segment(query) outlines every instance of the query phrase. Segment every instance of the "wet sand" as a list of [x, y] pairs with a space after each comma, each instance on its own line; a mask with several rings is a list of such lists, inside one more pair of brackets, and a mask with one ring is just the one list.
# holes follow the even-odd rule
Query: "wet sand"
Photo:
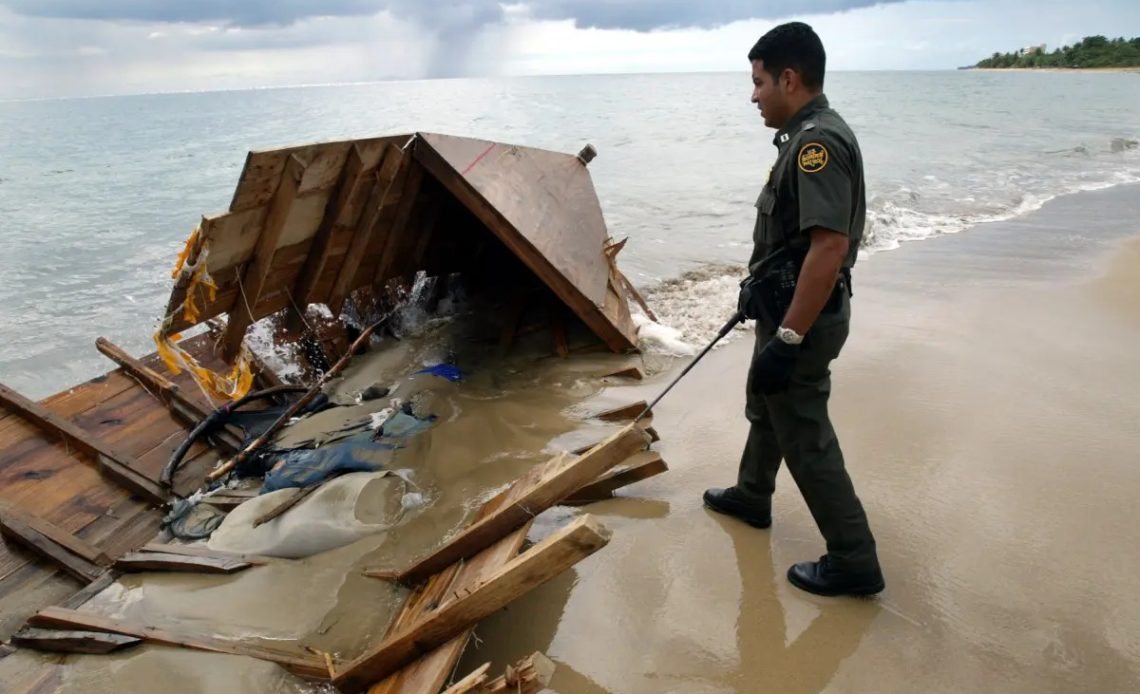
[[[1123, 240], [1140, 218], [1140, 196], [1134, 188], [1054, 201], [1033, 218], [917, 244], [864, 260], [857, 275], [853, 335], [834, 368], [833, 417], [856, 485], [877, 537], [888, 589], [874, 600], [820, 598], [799, 592], [783, 577], [789, 564], [823, 554], [823, 543], [786, 469], [779, 475], [772, 530], [757, 530], [704, 509], [699, 496], [706, 487], [732, 483], [746, 434], [742, 388], [751, 345], [743, 339], [715, 352], [656, 409], [659, 446], [672, 470], [627, 491], [630, 498], [590, 506], [616, 532], [610, 545], [567, 577], [530, 595], [481, 626], [482, 647], [469, 649], [463, 669], [488, 659], [500, 664], [542, 648], [559, 663], [551, 689], [562, 694], [681, 692], [1125, 692], [1140, 688], [1140, 509], [1135, 502], [1140, 473], [1140, 240]], [[660, 385], [652, 382], [629, 392], [651, 394]]]
[[[1140, 186], [1058, 200], [1027, 218], [866, 257], [857, 270], [853, 334], [834, 370], [833, 416], [850, 468], [878, 539], [888, 589], [875, 600], [819, 599], [795, 590], [783, 578], [788, 564], [821, 555], [824, 546], [788, 474], [780, 472], [771, 531], [757, 530], [703, 509], [700, 496], [705, 487], [732, 483], [745, 435], [743, 384], [750, 348], [746, 334], [711, 354], [655, 411], [669, 472], [623, 491], [623, 498], [578, 509], [555, 509], [540, 517], [531, 539], [537, 539], [579, 512], [595, 513], [615, 534], [606, 549], [481, 624], [457, 673], [491, 660], [496, 670], [538, 649], [558, 663], [550, 690], [562, 694], [678, 692], [1135, 691], [1140, 683], [1140, 510], [1134, 502], [1140, 474], [1140, 255], [1140, 240], [1127, 241], [1140, 217]], [[343, 518], [325, 552], [228, 577], [138, 576], [127, 578], [88, 608], [194, 632], [308, 645], [349, 657], [380, 638], [403, 595], [383, 582], [361, 576], [360, 568], [398, 568], [439, 542], [485, 499], [539, 460], [599, 438], [607, 429], [578, 421], [583, 413], [655, 395], [684, 361], [647, 355], [653, 378], [634, 387], [596, 378], [623, 361], [616, 358], [543, 359], [534, 370], [483, 369], [460, 387], [439, 386], [432, 395], [443, 422], [389, 463], [410, 474], [428, 505], [404, 516], [391, 510], [406, 490], [389, 478], [349, 479], [327, 500]], [[63, 671], [63, 691], [188, 693], [314, 691], [274, 666], [240, 658], [145, 647], [114, 656], [71, 658]], [[361, 360], [341, 386], [343, 397], [438, 356], [411, 347], [378, 360]], [[21, 652], [0, 661], [0, 682], [16, 682], [53, 659]], [[317, 494], [290, 512], [296, 526], [330, 519], [327, 505]], [[382, 407], [383, 402], [328, 415], [332, 427]]]

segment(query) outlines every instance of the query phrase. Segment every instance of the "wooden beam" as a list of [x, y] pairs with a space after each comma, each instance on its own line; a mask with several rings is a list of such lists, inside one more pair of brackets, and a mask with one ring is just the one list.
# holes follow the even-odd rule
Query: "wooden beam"
[[69, 609], [78, 609], [84, 605], [94, 597], [113, 584], [118, 579], [119, 574], [111, 570], [106, 570], [95, 580], [80, 590], [75, 593], [58, 606]]
[[77, 536], [38, 516], [26, 512], [4, 501], [0, 501], [0, 523], [3, 523], [5, 518], [12, 518], [24, 524], [72, 553], [88, 562], [105, 568], [111, 564], [111, 560], [103, 551], [83, 540]]
[[562, 505], [573, 506], [587, 504], [614, 497], [612, 492], [629, 485], [668, 471], [668, 466], [656, 451], [644, 451], [624, 462], [621, 467], [602, 476], [595, 481], [581, 488], [562, 502]]
[[408, 223], [423, 181], [424, 169], [409, 156], [406, 175], [403, 180], [395, 214], [392, 223], [384, 240], [384, 246], [373, 277], [373, 285], [383, 287], [386, 281], [391, 278], [393, 269], [396, 265], [397, 261], [403, 259], [403, 249], [407, 246], [403, 237], [408, 231]]
[[374, 181], [374, 169], [367, 169], [361, 155], [360, 148], [354, 143], [351, 148], [335, 189], [330, 198], [303, 267], [294, 284], [292, 294], [295, 304], [289, 307], [286, 317], [286, 328], [296, 331], [303, 327], [303, 312], [315, 299], [314, 293], [333, 249], [333, 241], [342, 212], [359, 193]]
[[656, 314], [651, 310], [643, 296], [638, 291], [629, 279], [625, 275], [615, 268], [615, 271], [622, 286], [627, 291], [643, 310], [648, 318], [655, 322], [659, 322]]
[[398, 580], [404, 583], [416, 583], [424, 580], [455, 563], [469, 557], [490, 546], [513, 530], [597, 478], [620, 462], [646, 446], [648, 439], [641, 429], [631, 425], [612, 436], [581, 457], [564, 454], [533, 468], [502, 495], [510, 495], [513, 501], [473, 524], [438, 550], [401, 573]]
[[96, 437], [84, 431], [72, 422], [53, 413], [0, 383], [0, 403], [49, 433], [59, 435], [69, 444], [92, 458], [103, 473], [122, 486], [152, 503], [164, 504], [168, 497], [159, 484], [132, 468], [130, 459], [115, 451]]
[[131, 636], [103, 632], [47, 629], [25, 627], [12, 636], [12, 643], [18, 646], [43, 651], [88, 654], [105, 654], [142, 643], [142, 639]]
[[386, 677], [416, 658], [444, 644], [473, 624], [501, 609], [514, 600], [548, 581], [607, 544], [611, 535], [610, 531], [590, 516], [586, 514], [509, 562], [484, 581], [479, 582], [461, 596], [451, 598], [422, 620], [408, 626], [368, 651], [339, 671], [332, 683], [343, 692], [352, 693], [365, 690], [370, 684]]
[[145, 552], [133, 552], [126, 554], [115, 561], [115, 569], [124, 572], [135, 572], [158, 571], [211, 574], [232, 574], [250, 568], [252, 564], [231, 557], [191, 556], [182, 554], [147, 551]]
[[[99, 337], [96, 341], [97, 350], [119, 365], [124, 372], [139, 382], [143, 388], [160, 400], [174, 415], [190, 428], [195, 427], [208, 417], [211, 413], [183, 393], [179, 386], [158, 372], [150, 368], [105, 338]], [[241, 447], [241, 439], [231, 431], [220, 427], [211, 434], [225, 454], [235, 454]]]
[[49, 607], [35, 614], [28, 622], [31, 626], [44, 628], [90, 630], [134, 636], [155, 644], [249, 657], [276, 663], [294, 674], [308, 679], [327, 680], [328, 674], [324, 660], [297, 654], [291, 654], [266, 647], [208, 636], [197, 636], [180, 634], [167, 630], [138, 624], [101, 615], [55, 607]]
[[377, 170], [372, 190], [352, 237], [327, 303], [334, 315], [339, 315], [347, 297], [354, 288], [352, 284], [383, 213], [395, 202], [395, 196], [411, 163], [411, 157], [391, 143], [386, 149], [382, 161]]
[[267, 208], [267, 212], [251, 258], [240, 276], [239, 282], [241, 289], [229, 311], [229, 321], [222, 343], [222, 356], [228, 362], [232, 362], [238, 354], [247, 329], [258, 317], [250, 314], [256, 307], [269, 275], [276, 250], [286, 226], [305, 166], [304, 162], [295, 155], [290, 155], [278, 186]]
[[53, 563], [60, 569], [84, 583], [90, 583], [99, 578], [103, 571], [98, 565], [72, 553], [49, 537], [40, 533], [11, 515], [0, 515], [0, 533], [18, 543], [38, 556]]

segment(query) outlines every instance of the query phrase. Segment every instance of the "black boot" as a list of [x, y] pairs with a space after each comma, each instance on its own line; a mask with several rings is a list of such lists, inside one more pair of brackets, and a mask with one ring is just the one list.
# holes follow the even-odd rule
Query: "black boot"
[[832, 564], [829, 558], [825, 555], [817, 562], [804, 562], [793, 565], [788, 571], [787, 577], [792, 584], [801, 589], [814, 594], [826, 596], [849, 595], [866, 596], [881, 592], [886, 587], [881, 570], [877, 567], [872, 570], [858, 571], [841, 570]]
[[705, 491], [703, 499], [706, 506], [714, 511], [735, 517], [756, 528], [769, 528], [771, 524], [771, 516], [770, 511], [765, 512], [758, 504], [742, 499], [733, 488], [712, 488]]

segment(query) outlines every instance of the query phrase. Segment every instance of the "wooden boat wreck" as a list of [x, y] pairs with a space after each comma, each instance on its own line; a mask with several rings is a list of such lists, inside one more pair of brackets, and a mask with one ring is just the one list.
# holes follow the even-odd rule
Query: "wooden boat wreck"
[[[587, 167], [596, 153], [589, 147], [573, 155], [445, 135], [418, 133], [249, 153], [228, 212], [203, 218], [178, 261], [168, 311], [155, 338], [159, 350], [138, 360], [100, 337], [96, 344], [119, 368], [36, 403], [0, 385], [0, 647], [0, 681], [6, 659], [26, 649], [95, 655], [149, 643], [270, 660], [300, 677], [351, 692], [534, 692], [548, 681], [551, 663], [538, 653], [496, 679], [486, 666], [448, 681], [478, 621], [605, 546], [610, 532], [586, 513], [526, 550], [523, 546], [535, 517], [553, 506], [588, 504], [667, 468], [650, 446], [658, 439], [643, 401], [592, 416], [621, 424], [608, 438], [540, 463], [480, 507], [465, 527], [451, 528], [418, 560], [400, 571], [369, 574], [406, 587], [406, 601], [384, 637], [345, 659], [284, 644], [274, 648], [201, 634], [178, 633], [81, 609], [126, 572], [175, 571], [220, 573], [256, 571], [274, 557], [227, 554], [199, 546], [155, 541], [170, 505], [223, 477], [235, 461], [272, 437], [273, 428], [251, 443], [224, 426], [186, 450], [187, 435], [220, 407], [257, 387], [292, 405], [274, 426], [284, 425], [367, 344], [372, 328], [362, 318], [395, 306], [418, 278], [446, 278], [459, 273], [495, 313], [497, 350], [506, 351], [523, 335], [540, 336], [562, 358], [587, 349], [636, 354], [637, 332], [626, 296], [650, 310], [616, 265], [620, 244], [609, 236]], [[309, 383], [285, 384], [248, 345], [249, 328], [260, 321], [274, 322], [280, 340], [308, 341]], [[65, 662], [44, 659], [13, 691], [56, 691]], [[223, 493], [206, 500], [226, 510], [242, 502]], [[314, 329], [319, 308], [336, 319]], [[169, 475], [176, 450], [183, 463]], [[641, 378], [634, 366], [620, 375]]]

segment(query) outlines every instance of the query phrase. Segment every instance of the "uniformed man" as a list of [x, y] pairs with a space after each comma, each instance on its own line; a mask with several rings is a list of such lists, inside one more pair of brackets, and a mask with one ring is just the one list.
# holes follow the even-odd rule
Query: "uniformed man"
[[828, 552], [817, 561], [797, 563], [788, 570], [788, 580], [801, 589], [820, 595], [870, 595], [885, 588], [874, 541], [862, 504], [855, 493], [827, 408], [831, 384], [829, 364], [838, 356], [848, 336], [850, 313], [850, 270], [855, 264], [866, 215], [862, 156], [855, 135], [824, 96], [825, 51], [817, 34], [806, 24], [795, 22], [778, 26], [760, 38], [749, 54], [754, 86], [752, 101], [757, 104], [767, 126], [776, 130], [777, 158], [756, 204], [758, 210], [749, 278], [742, 283], [740, 307], [747, 318], [756, 320], [756, 342], [748, 377], [746, 415], [751, 425], [734, 487], [708, 489], [703, 497], [707, 506], [764, 529], [771, 525], [771, 504], [778, 468], [784, 459], [826, 543]]

